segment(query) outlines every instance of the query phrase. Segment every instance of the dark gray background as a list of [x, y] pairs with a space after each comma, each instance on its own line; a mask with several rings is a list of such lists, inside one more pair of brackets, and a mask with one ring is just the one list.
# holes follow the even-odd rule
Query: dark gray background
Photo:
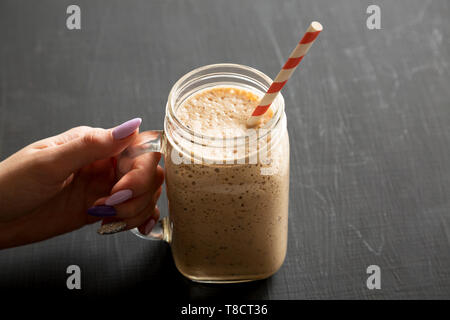
[[[291, 144], [291, 167], [289, 241], [287, 258], [281, 270], [269, 280], [239, 285], [217, 286], [194, 284], [184, 279], [175, 269], [168, 244], [140, 240], [128, 232], [109, 236], [97, 236], [95, 225], [43, 242], [0, 251], [0, 284], [1, 288], [65, 290], [66, 267], [71, 264], [80, 265], [82, 273], [82, 295], [96, 295], [145, 290], [150, 298], [169, 296], [180, 298], [227, 297], [262, 299], [329, 299], [450, 298], [450, 60], [450, 2], [446, 0], [360, 1], [356, 0], [272, 1], [253, 0], [211, 1], [138, 0], [122, 1], [34, 1], [0, 0], [0, 159], [4, 158], [29, 143], [79, 125], [111, 127], [138, 115], [144, 119], [142, 129], [161, 128], [168, 91], [177, 79], [195, 67], [212, 63], [231, 62], [252, 66], [274, 77], [310, 22], [318, 19], [325, 29], [284, 90]], [[66, 7], [73, 3], [80, 5], [82, 12], [82, 31], [70, 31], [65, 28]], [[379, 264], [382, 274], [382, 290], [366, 289], [366, 267]], [[382, 30], [367, 30], [366, 25], [368, 4], [380, 4]], [[164, 194], [158, 205], [166, 212]]]

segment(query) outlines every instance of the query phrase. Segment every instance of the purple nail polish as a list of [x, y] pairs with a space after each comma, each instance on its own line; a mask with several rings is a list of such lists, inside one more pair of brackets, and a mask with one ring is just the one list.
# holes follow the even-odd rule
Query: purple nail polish
[[156, 223], [154, 219], [151, 219], [147, 224], [144, 229], [145, 235], [148, 235], [151, 231], [153, 228], [155, 224]]
[[139, 118], [134, 118], [114, 128], [112, 132], [114, 139], [118, 140], [127, 137], [133, 133], [140, 125], [143, 119]]
[[105, 205], [109, 206], [113, 206], [121, 203], [124, 202], [132, 197], [132, 190], [128, 189], [124, 189], [117, 192], [112, 195], [105, 201]]
[[87, 212], [90, 215], [100, 217], [116, 216], [116, 211], [114, 207], [110, 206], [102, 205], [98, 205], [100, 206], [95, 206], [88, 209]]

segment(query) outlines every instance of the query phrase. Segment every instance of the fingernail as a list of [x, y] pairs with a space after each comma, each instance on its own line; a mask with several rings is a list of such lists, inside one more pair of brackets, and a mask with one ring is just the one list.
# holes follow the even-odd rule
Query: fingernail
[[108, 223], [101, 226], [96, 232], [102, 235], [107, 234], [111, 234], [116, 233], [122, 231], [126, 228], [126, 223], [122, 221], [118, 221], [116, 222]]
[[87, 212], [90, 215], [100, 217], [114, 216], [116, 215], [116, 211], [114, 207], [106, 205], [98, 205], [100, 206], [95, 206], [88, 209]]
[[124, 202], [132, 197], [132, 190], [128, 189], [124, 189], [124, 190], [119, 191], [110, 196], [105, 202], [105, 205], [109, 206], [113, 206], [121, 203]]
[[114, 128], [112, 132], [114, 139], [118, 140], [127, 137], [133, 133], [140, 125], [143, 119], [139, 118], [134, 118]]
[[154, 226], [156, 222], [154, 219], [151, 219], [147, 224], [144, 229], [145, 235], [148, 235], [150, 233]]

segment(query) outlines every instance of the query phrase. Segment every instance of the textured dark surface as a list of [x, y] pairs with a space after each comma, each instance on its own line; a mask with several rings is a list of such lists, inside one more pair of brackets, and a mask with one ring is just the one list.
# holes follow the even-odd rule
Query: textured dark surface
[[[330, 299], [450, 298], [450, 2], [446, 0], [361, 1], [357, 0], [271, 1], [252, 0], [210, 1], [205, 0], [77, 1], [82, 11], [82, 31], [70, 31], [65, 28], [66, 8], [72, 1], [36, 1], [0, 0], [0, 159], [4, 158], [29, 143], [79, 125], [111, 127], [138, 115], [144, 119], [142, 129], [161, 128], [169, 89], [179, 77], [196, 67], [212, 63], [231, 62], [252, 66], [274, 77], [310, 21], [317, 19], [326, 28], [284, 90], [291, 143], [291, 166], [289, 244], [287, 258], [281, 270], [269, 280], [240, 285], [210, 286], [191, 283], [176, 272], [167, 244], [140, 240], [128, 232], [109, 236], [98, 236], [92, 226], [40, 243], [0, 251], [0, 288], [65, 290], [66, 266], [78, 264], [82, 271], [82, 294], [93, 295], [146, 290], [149, 298], [168, 295], [180, 298], [225, 297], [263, 299]], [[381, 5], [381, 30], [366, 29], [366, 7], [372, 3]], [[381, 267], [382, 290], [366, 289], [366, 268], [373, 263]], [[166, 199], [164, 194], [159, 202], [162, 212], [166, 211]]]

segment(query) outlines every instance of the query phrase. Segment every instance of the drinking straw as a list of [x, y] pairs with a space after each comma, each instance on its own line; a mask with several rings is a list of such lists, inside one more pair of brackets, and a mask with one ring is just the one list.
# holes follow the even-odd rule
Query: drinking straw
[[285, 64], [278, 74], [266, 93], [261, 100], [247, 121], [247, 127], [253, 127], [257, 125], [270, 106], [276, 98], [278, 94], [289, 79], [300, 62], [306, 54], [319, 34], [323, 29], [322, 25], [317, 21], [313, 21], [308, 28], [306, 32], [294, 50], [293, 50]]

